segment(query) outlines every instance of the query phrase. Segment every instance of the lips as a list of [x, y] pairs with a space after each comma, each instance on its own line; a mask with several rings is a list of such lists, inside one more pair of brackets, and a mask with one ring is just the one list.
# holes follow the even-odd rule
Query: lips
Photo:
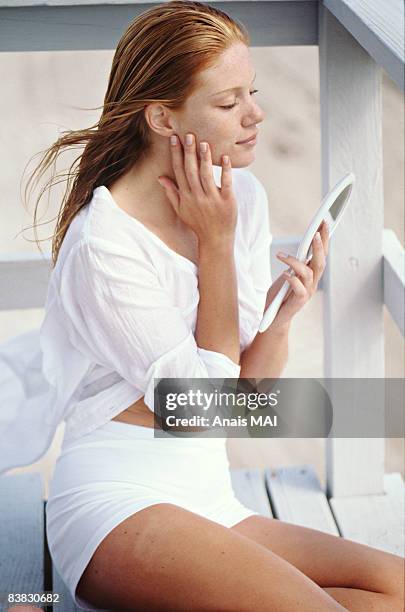
[[237, 144], [243, 144], [245, 143], [253, 140], [257, 137], [258, 133], [258, 132], [256, 133], [247, 139], [242, 141], [237, 142]]

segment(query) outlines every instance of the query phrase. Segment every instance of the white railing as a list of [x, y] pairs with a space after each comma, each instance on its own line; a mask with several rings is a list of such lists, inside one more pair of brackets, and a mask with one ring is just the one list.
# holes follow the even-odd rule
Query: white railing
[[[44, 254], [16, 253], [0, 253], [0, 311], [39, 308], [45, 305], [46, 294], [51, 268], [51, 252], [47, 250]], [[383, 280], [383, 302], [400, 331], [404, 336], [404, 317], [405, 257], [403, 248], [393, 230], [384, 228], [383, 235], [383, 253], [381, 261], [381, 272]], [[271, 248], [271, 265], [273, 281], [285, 269], [285, 265], [277, 259], [276, 254], [279, 250], [295, 255], [300, 241], [300, 236], [274, 237]], [[324, 290], [322, 277], [318, 285], [318, 290]]]
[[[351, 204], [330, 244], [328, 264], [319, 288], [324, 292], [324, 322], [325, 378], [384, 378], [383, 309], [384, 303], [404, 335], [404, 252], [394, 233], [383, 228], [383, 189], [381, 103], [381, 66], [400, 88], [404, 88], [403, 0], [256, 0], [250, 1], [224, 0], [217, 4], [245, 24], [250, 32], [252, 46], [319, 45], [322, 166], [322, 192], [326, 193], [347, 171], [354, 171], [356, 183]], [[147, 8], [150, 3], [124, 0], [0, 0], [0, 51], [31, 51], [114, 48], [129, 21]], [[384, 461], [384, 439], [326, 439], [327, 489], [333, 497], [383, 493]], [[0, 309], [36, 307], [43, 305], [49, 271], [49, 258], [44, 260], [41, 255], [3, 255], [0, 262]], [[272, 250], [273, 277], [284, 267], [273, 255], [280, 248], [295, 255], [299, 237], [274, 238]], [[350, 303], [350, 317], [344, 315]]]

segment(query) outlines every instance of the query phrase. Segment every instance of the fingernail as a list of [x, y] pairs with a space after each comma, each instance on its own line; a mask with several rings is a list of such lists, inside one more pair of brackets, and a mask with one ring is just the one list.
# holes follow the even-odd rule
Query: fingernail
[[289, 256], [285, 253], [283, 252], [279, 252], [278, 251], [277, 256], [284, 258], [288, 257]]
[[203, 154], [204, 153], [207, 151], [207, 143], [205, 142], [201, 142], [200, 145], [200, 150]]
[[172, 146], [173, 144], [173, 146], [177, 144], [177, 136], [175, 135], [171, 135], [170, 138], [170, 142]]
[[315, 237], [316, 241], [320, 242], [319, 241], [321, 240], [320, 235], [320, 233], [318, 232], [316, 232]]
[[187, 134], [186, 137], [186, 143], [187, 145], [191, 145], [193, 142], [193, 135], [191, 134]]

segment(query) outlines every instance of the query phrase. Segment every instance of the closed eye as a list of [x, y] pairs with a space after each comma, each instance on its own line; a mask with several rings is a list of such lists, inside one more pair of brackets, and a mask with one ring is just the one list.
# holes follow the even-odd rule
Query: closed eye
[[[233, 108], [237, 105], [236, 104], [235, 102], [234, 104], [226, 106], [220, 106], [220, 108], [227, 109], [229, 109], [228, 110]], [[256, 89], [249, 93], [252, 95], [257, 94], [259, 90]]]

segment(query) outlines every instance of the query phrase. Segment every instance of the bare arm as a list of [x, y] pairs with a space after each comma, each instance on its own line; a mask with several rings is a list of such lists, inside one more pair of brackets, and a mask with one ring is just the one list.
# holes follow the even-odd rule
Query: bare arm
[[[264, 333], [257, 333], [253, 341], [241, 354], [241, 365], [240, 378], [279, 378], [288, 360], [288, 336], [290, 328], [291, 320], [285, 322], [280, 325], [276, 317], [274, 321]], [[267, 292], [266, 301], [264, 308], [264, 312], [272, 301], [285, 280], [281, 275], [271, 286]]]
[[214, 180], [209, 142], [204, 144], [200, 151], [199, 164], [195, 136], [191, 134], [191, 142], [184, 142], [184, 154], [178, 138], [173, 138], [173, 145], [170, 146], [174, 171], [177, 183], [165, 175], [158, 178], [165, 188], [170, 202], [179, 218], [194, 231], [198, 238], [199, 248], [199, 267], [198, 274], [200, 298], [195, 336], [197, 345], [201, 348], [225, 354], [235, 363], [240, 365], [237, 278], [234, 259], [234, 243], [237, 220], [237, 201], [233, 192], [231, 164], [227, 156], [222, 156], [221, 188], [218, 188]]
[[233, 249], [233, 243], [226, 241], [214, 248], [202, 243], [199, 248], [199, 282], [200, 300], [198, 310], [198, 316], [195, 335], [198, 346], [207, 350], [217, 351], [226, 355], [238, 365], [240, 361], [238, 300], [237, 280]]
[[288, 358], [288, 338], [290, 323], [284, 326], [275, 328], [271, 326], [263, 333], [257, 333], [253, 341], [242, 353], [240, 363], [241, 365], [240, 378], [254, 378], [258, 379], [267, 378], [279, 378], [286, 365]]

